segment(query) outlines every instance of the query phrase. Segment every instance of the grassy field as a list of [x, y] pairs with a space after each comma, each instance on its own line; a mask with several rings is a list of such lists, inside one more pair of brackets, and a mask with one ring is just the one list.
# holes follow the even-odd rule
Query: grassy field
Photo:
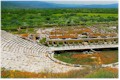
[[3, 29], [7, 31], [12, 30], [10, 31], [15, 31], [18, 29], [16, 28], [23, 27], [35, 28], [37, 27], [41, 28], [42, 26], [42, 28], [47, 27], [59, 26], [63, 27], [68, 26], [73, 26], [84, 25], [88, 26], [96, 24], [96, 23], [99, 24], [103, 23], [116, 26], [118, 21], [118, 10], [116, 9], [16, 9], [18, 10], [14, 9], [10, 9], [6, 10], [7, 9], [2, 9], [1, 14], [2, 12], [1, 21], [1, 29]]
[[70, 51], [72, 52], [63, 52], [59, 54], [56, 54], [53, 56], [59, 60], [63, 61], [64, 62], [75, 64], [89, 65], [98, 64], [108, 64], [118, 62], [118, 50], [114, 50], [108, 51], [110, 50], [106, 50], [102, 51], [99, 51], [93, 54], [83, 54], [83, 53], [78, 51], [76, 52], [72, 51], [74, 52]]
[[96, 70], [86, 69], [82, 70], [72, 71], [64, 73], [34, 73], [21, 71], [13, 70], [7, 70], [2, 68], [1, 75], [2, 78], [118, 78], [118, 69], [108, 68], [94, 69]]
[[[16, 30], [11, 32], [11, 33], [16, 34], [25, 34], [32, 33], [36, 33], [34, 30], [34, 28], [29, 28], [26, 30], [27, 29], [22, 29], [19, 31]], [[8, 31], [9, 31], [9, 30], [8, 29]]]
[[104, 68], [106, 69], [100, 69], [96, 71], [94, 71], [90, 74], [86, 75], [85, 78], [117, 78], [118, 76], [118, 69], [108, 68]]

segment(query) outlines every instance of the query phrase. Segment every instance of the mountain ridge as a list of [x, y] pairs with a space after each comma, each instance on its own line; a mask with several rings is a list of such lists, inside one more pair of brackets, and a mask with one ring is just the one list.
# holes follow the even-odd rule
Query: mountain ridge
[[4, 9], [9, 8], [7, 9], [14, 8], [25, 8], [23, 9], [30, 8], [118, 8], [118, 3], [114, 4], [107, 4], [103, 5], [99, 4], [85, 5], [71, 4], [58, 4], [50, 2], [38, 1], [1, 1], [1, 8]]

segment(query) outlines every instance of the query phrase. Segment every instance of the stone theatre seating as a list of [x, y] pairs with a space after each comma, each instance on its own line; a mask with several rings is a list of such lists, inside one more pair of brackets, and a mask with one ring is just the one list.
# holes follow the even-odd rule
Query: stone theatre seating
[[30, 41], [23, 39], [17, 36], [2, 30], [1, 31], [1, 49], [2, 47], [1, 52], [1, 67], [3, 67], [10, 70], [18, 70], [32, 72], [55, 72], [53, 73], [60, 72], [64, 72], [76, 69], [80, 69], [82, 68], [77, 68], [69, 66], [59, 64], [53, 61], [48, 57], [47, 58], [48, 53], [47, 55], [47, 50], [49, 50], [49, 48], [43, 45], [39, 45], [36, 43], [34, 43]]

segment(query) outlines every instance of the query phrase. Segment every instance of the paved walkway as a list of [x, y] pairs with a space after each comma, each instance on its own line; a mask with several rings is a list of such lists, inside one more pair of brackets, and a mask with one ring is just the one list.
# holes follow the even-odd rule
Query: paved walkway
[[57, 51], [68, 50], [75, 50], [88, 49], [96, 49], [109, 48], [117, 48], [118, 46], [118, 44], [107, 44], [105, 45], [87, 45], [83, 46], [85, 45], [73, 46], [67, 46], [55, 47], [51, 47], [49, 48], [53, 51]]

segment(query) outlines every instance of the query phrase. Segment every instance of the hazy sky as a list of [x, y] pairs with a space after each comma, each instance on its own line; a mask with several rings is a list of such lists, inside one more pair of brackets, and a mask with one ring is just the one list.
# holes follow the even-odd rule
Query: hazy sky
[[60, 4], [111, 4], [118, 3], [118, 0], [1, 0], [4, 1], [42, 1], [55, 3]]
[[107, 1], [103, 0], [105, 1], [52, 1], [53, 3], [64, 4], [110, 4], [117, 3], [117, 1]]

